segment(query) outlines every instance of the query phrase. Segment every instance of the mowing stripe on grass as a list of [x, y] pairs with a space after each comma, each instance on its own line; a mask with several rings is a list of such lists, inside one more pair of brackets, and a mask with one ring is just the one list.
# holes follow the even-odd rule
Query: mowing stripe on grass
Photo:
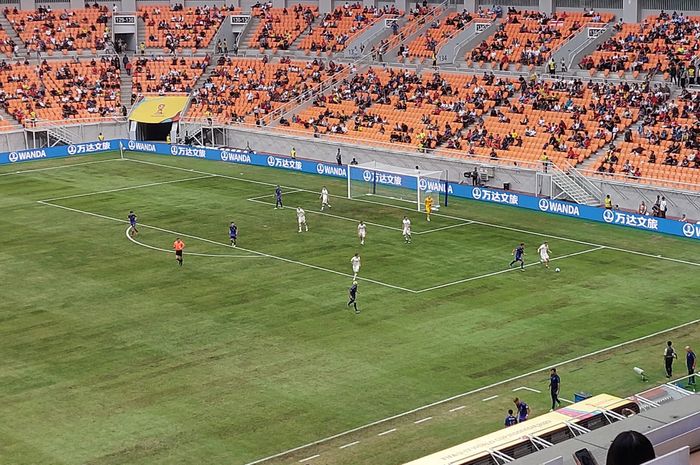
[[22, 174], [32, 174], [30, 173], [70, 168], [77, 166], [89, 165], [102, 163], [116, 161], [123, 161], [126, 159], [120, 158], [110, 158], [110, 159], [90, 161], [88, 162], [75, 163], [64, 165], [22, 170], [2, 173], [0, 173], [0, 176], [6, 176]]
[[192, 181], [217, 177], [217, 175], [204, 175], [200, 176], [180, 179], [167, 181], [156, 182], [138, 185], [93, 192], [71, 195], [40, 200], [39, 202], [50, 202], [96, 195], [111, 193], [158, 186], [177, 183]]
[[[519, 266], [514, 268], [510, 268], [477, 276], [467, 278], [423, 289], [416, 291], [416, 293], [420, 293], [427, 292], [447, 287], [454, 285], [468, 282], [494, 276], [514, 271], [520, 270]], [[549, 260], [551, 261], [559, 260], [600, 250], [606, 248], [605, 245], [593, 248], [553, 258]], [[540, 265], [540, 262], [534, 262], [524, 266], [527, 268], [533, 266]]]
[[391, 416], [368, 423], [330, 436], [262, 458], [249, 462], [244, 465], [255, 465], [315, 446], [319, 445], [350, 434], [397, 419], [470, 395], [477, 393], [515, 381], [549, 370], [553, 366], [562, 366], [582, 360], [632, 344], [692, 325], [700, 323], [700, 319], [697, 319], [663, 330], [644, 336], [620, 343], [582, 355], [557, 363], [544, 367], [510, 378], [493, 383], [431, 403]]
[[[306, 263], [257, 251], [241, 247], [237, 247], [238, 250], [258, 255], [262, 257], [270, 258], [289, 263], [350, 278], [353, 278], [353, 275]], [[46, 201], [41, 200], [36, 202], [43, 205], [62, 209], [99, 218], [122, 223], [128, 223], [127, 220], [112, 217], [57, 204], [50, 203]], [[230, 249], [230, 245], [225, 243], [215, 241], [197, 236], [191, 235], [184, 233], [142, 223], [141, 227], [152, 229], [182, 237], [186, 237], [216, 245], [225, 247]], [[368, 278], [357, 276], [356, 279], [394, 289], [412, 293], [416, 293], [415, 290], [405, 288], [386, 283]]]
[[[443, 214], [435, 213], [434, 216], [457, 220], [466, 222], [470, 221], [474, 224], [512, 231], [542, 237], [549, 238], [586, 245], [594, 247], [604, 247], [611, 250], [643, 256], [656, 259], [696, 266], [700, 267], [700, 263], [693, 262], [674, 258], [610, 246], [559, 236], [532, 231], [465, 218]], [[215, 174], [203, 171], [184, 168], [165, 164], [125, 158], [133, 162], [190, 172], [201, 174], [212, 174], [222, 178], [236, 180], [260, 185], [275, 186], [275, 184], [220, 174]], [[386, 206], [409, 211], [415, 211], [415, 208], [404, 207], [380, 202], [376, 202], [362, 199], [350, 199], [354, 201]], [[301, 191], [315, 193], [315, 191], [299, 189]], [[281, 186], [290, 189], [297, 189], [296, 187], [286, 186]], [[343, 197], [339, 196], [331, 195], [331, 197]]]
[[[469, 220], [455, 225], [451, 225], [423, 231], [416, 231], [411, 234], [418, 235], [427, 234], [447, 229], [449, 229], [466, 225], [473, 224], [473, 221]], [[346, 217], [329, 213], [322, 211], [306, 210], [307, 213], [312, 213], [352, 222], [359, 223], [360, 220], [354, 218]], [[385, 229], [401, 232], [403, 228], [390, 226], [382, 224], [364, 221], [365, 224]], [[275, 194], [269, 194], [250, 198], [246, 200], [267, 205], [275, 205], [271, 202], [266, 202], [259, 199], [273, 196]], [[310, 192], [305, 190], [298, 189], [285, 194], [290, 194], [300, 192]], [[282, 208], [295, 210], [295, 207], [286, 206]]]
[[[234, 258], [268, 258], [260, 255], [244, 255], [222, 254], [210, 254], [190, 252], [188, 250], [187, 254], [188, 256], [211, 257]], [[165, 249], [149, 245], [138, 241], [129, 234], [130, 226], [128, 226], [125, 232], [126, 237], [132, 242], [140, 246], [150, 249], [163, 252], [170, 253], [175, 253], [174, 250]]]
[[[360, 220], [352, 218], [331, 214], [324, 211], [305, 210], [306, 213], [311, 213], [319, 215], [326, 216], [333, 218], [352, 222], [357, 224]], [[403, 230], [401, 228], [389, 226], [381, 224], [369, 222], [363, 222], [368, 225], [400, 232]], [[270, 202], [265, 202], [257, 199], [260, 198], [249, 198], [248, 201], [259, 203], [267, 205], [275, 205]], [[287, 209], [296, 210], [296, 207], [285, 206], [281, 208]]]

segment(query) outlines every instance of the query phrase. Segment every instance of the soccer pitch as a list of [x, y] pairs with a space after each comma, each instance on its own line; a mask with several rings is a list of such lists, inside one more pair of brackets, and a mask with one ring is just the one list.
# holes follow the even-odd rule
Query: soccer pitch
[[[563, 397], [572, 398], [574, 390], [626, 395], [645, 389], [630, 367], [643, 366], [655, 382], [663, 380], [662, 343], [671, 337], [678, 348], [698, 343], [696, 276], [700, 265], [700, 248], [694, 241], [456, 198], [429, 222], [407, 204], [383, 198], [345, 199], [345, 181], [273, 169], [131, 153], [124, 160], [113, 154], [0, 167], [0, 208], [4, 245], [0, 255], [4, 291], [0, 311], [0, 389], [5, 420], [0, 427], [0, 464], [245, 464], [462, 393], [471, 394], [276, 457], [263, 463], [398, 464], [498, 428], [515, 390], [525, 396], [535, 415], [549, 410], [546, 374], [536, 370], [571, 360], [560, 367]], [[346, 307], [352, 276], [350, 258], [358, 251], [362, 259], [358, 294], [359, 316]], [[558, 274], [537, 264], [535, 250], [548, 240]], [[526, 272], [508, 269], [513, 247], [526, 243]], [[178, 267], [170, 248], [178, 235], [187, 243], [183, 268]], [[400, 223], [405, 214], [413, 221], [413, 243], [404, 245]], [[131, 240], [126, 233], [129, 209], [139, 215], [139, 234]], [[304, 207], [310, 231], [298, 234], [294, 207]], [[324, 184], [330, 190], [332, 209], [320, 213], [319, 191]], [[239, 228], [238, 248], [228, 246], [228, 224], [234, 220]], [[285, 209], [274, 210], [274, 185], [283, 186]], [[356, 232], [359, 219], [367, 223], [368, 241], [361, 247]]]

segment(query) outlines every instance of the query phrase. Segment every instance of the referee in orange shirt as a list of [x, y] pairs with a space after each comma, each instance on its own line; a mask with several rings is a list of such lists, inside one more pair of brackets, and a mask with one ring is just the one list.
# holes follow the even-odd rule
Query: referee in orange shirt
[[173, 244], [173, 247], [175, 251], [176, 257], [176, 259], [181, 267], [183, 264], [183, 251], [185, 247], [185, 243], [178, 237]]

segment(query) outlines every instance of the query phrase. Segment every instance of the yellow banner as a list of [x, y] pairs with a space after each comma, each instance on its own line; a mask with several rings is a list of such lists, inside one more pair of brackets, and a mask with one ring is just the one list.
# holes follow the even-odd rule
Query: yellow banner
[[145, 123], [160, 123], [178, 121], [189, 97], [186, 96], [145, 96], [134, 106], [128, 119], [135, 121]]

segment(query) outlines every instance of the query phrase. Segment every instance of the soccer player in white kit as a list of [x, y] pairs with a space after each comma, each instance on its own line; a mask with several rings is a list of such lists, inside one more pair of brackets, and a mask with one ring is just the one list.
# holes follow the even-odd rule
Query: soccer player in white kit
[[305, 217], [305, 212], [301, 207], [297, 207], [296, 211], [298, 222], [298, 232], [301, 233], [303, 227], [306, 232], [308, 232], [308, 228]]
[[358, 235], [360, 242], [361, 245], [364, 245], [366, 236], [366, 226], [363, 221], [360, 221], [360, 222], [357, 227]]
[[321, 211], [323, 211], [325, 207], [331, 208], [331, 206], [329, 203], [329, 193], [326, 187], [324, 186], [323, 185], [320, 196], [321, 202]]
[[546, 268], [549, 268], [549, 247], [547, 242], [545, 242], [539, 246], [538, 251], [538, 252], [540, 256], [540, 262], [544, 264]]
[[404, 237], [405, 241], [405, 243], [411, 243], [411, 223], [410, 219], [406, 216], [404, 216], [402, 223], [403, 227], [402, 228], [402, 233]]
[[360, 253], [355, 253], [355, 255], [351, 258], [351, 262], [353, 273], [353, 281], [355, 281], [360, 270], [361, 264], [361, 260], [359, 254]]

